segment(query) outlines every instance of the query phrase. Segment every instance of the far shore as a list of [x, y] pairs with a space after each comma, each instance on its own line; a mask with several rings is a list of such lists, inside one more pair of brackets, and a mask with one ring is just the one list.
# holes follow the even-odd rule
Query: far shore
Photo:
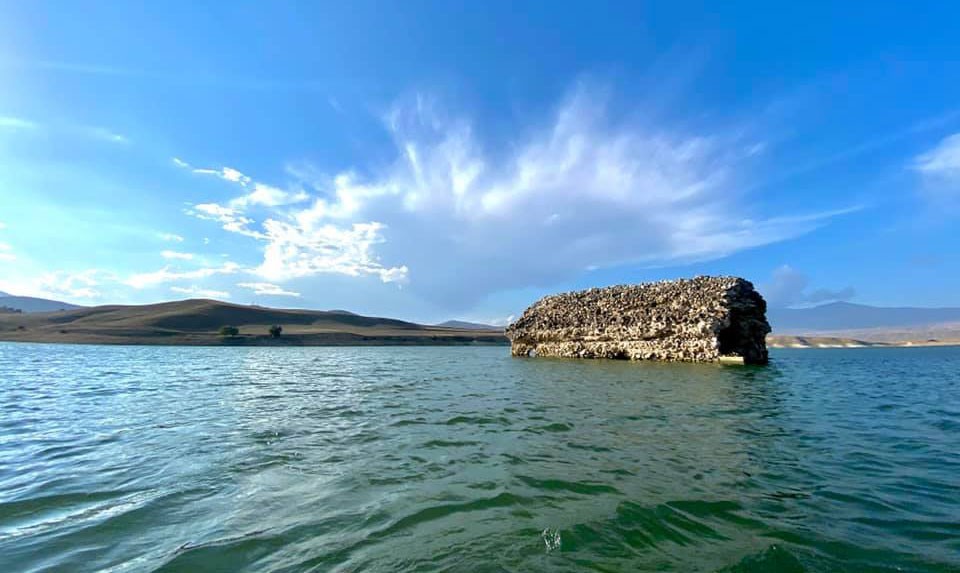
[[86, 344], [164, 346], [191, 346], [274, 347], [335, 346], [447, 346], [470, 345], [508, 345], [509, 341], [502, 333], [482, 331], [455, 331], [443, 332], [439, 330], [431, 332], [367, 334], [358, 334], [346, 332], [294, 333], [277, 337], [259, 334], [240, 334], [236, 336], [222, 336], [215, 333], [165, 333], [132, 335], [82, 332], [46, 332], [14, 331], [0, 332], [0, 342], [48, 343], [53, 344]]
[[960, 346], [960, 340], [954, 339], [938, 340], [872, 341], [834, 337], [791, 335], [770, 335], [767, 339], [767, 348], [796, 348], [800, 349], [819, 348], [900, 348], [923, 347], [954, 346]]

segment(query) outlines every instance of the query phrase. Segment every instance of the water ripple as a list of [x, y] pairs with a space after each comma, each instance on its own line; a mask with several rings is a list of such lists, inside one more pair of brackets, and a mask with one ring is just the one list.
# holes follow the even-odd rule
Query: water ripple
[[0, 344], [0, 571], [232, 571], [706, 571], [743, 572], [845, 571], [960, 571], [960, 482], [960, 395], [955, 388], [960, 349], [775, 350], [770, 368], [721, 368], [710, 365], [632, 364], [622, 362], [511, 359], [499, 348], [155, 348]]

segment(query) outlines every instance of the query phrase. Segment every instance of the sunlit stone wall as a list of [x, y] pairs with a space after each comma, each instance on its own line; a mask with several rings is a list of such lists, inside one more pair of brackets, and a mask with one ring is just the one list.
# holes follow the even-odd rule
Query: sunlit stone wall
[[741, 357], [747, 364], [763, 364], [767, 362], [766, 335], [771, 330], [765, 316], [766, 303], [750, 282], [738, 277], [697, 277], [633, 285], [622, 285], [547, 296], [528, 308], [518, 320], [506, 329], [515, 356], [541, 356], [706, 362], [719, 361], [721, 357]]

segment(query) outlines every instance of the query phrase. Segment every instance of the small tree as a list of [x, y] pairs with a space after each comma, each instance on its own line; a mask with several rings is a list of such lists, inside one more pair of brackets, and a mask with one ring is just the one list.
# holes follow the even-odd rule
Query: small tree
[[239, 330], [237, 327], [229, 326], [222, 326], [219, 330], [219, 334], [222, 336], [227, 336], [231, 337], [239, 335]]
[[283, 328], [279, 325], [274, 325], [270, 327], [269, 332], [272, 338], [280, 338]]

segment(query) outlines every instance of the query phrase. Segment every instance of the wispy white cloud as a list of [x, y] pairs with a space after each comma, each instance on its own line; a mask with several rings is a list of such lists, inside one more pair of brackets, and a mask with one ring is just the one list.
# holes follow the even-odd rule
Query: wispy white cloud
[[9, 116], [0, 116], [0, 129], [21, 130], [31, 130], [39, 128], [38, 124], [32, 121], [21, 118]]
[[219, 221], [225, 228], [264, 241], [264, 260], [254, 271], [271, 282], [326, 273], [377, 277], [386, 282], [404, 282], [439, 301], [467, 303], [495, 290], [552, 284], [573, 277], [584, 269], [629, 264], [661, 265], [714, 259], [747, 249], [803, 235], [853, 208], [791, 216], [764, 215], [740, 189], [750, 162], [763, 155], [763, 145], [745, 149], [735, 134], [684, 132], [613, 119], [607, 113], [603, 94], [581, 85], [558, 107], [552, 120], [538, 128], [521, 129], [527, 136], [510, 144], [484, 145], [469, 120], [449, 115], [432, 99], [421, 95], [392, 107], [383, 121], [396, 146], [396, 158], [391, 164], [327, 174], [303, 165], [289, 171], [313, 195], [307, 206], [261, 201], [260, 206], [272, 208], [258, 230], [245, 193], [227, 205], [205, 204], [194, 207], [194, 215]]
[[292, 192], [284, 191], [278, 188], [260, 183], [253, 183], [249, 193], [231, 201], [230, 205], [235, 208], [244, 208], [249, 206], [260, 205], [267, 207], [274, 207], [293, 204], [300, 203], [309, 199], [309, 195], [301, 190]]
[[191, 253], [181, 252], [169, 250], [165, 250], [161, 252], [161, 256], [166, 259], [171, 260], [193, 260], [195, 257], [195, 255]]
[[301, 297], [300, 293], [283, 289], [281, 286], [269, 283], [259, 282], [252, 283], [238, 283], [237, 286], [246, 289], [251, 290], [256, 294], [261, 295], [280, 296]]
[[73, 74], [120, 78], [126, 78], [173, 84], [177, 86], [190, 85], [209, 86], [265, 92], [280, 90], [307, 92], [320, 92], [326, 89], [326, 82], [320, 82], [310, 78], [285, 80], [274, 77], [259, 77], [244, 75], [224, 75], [204, 73], [200, 74], [187, 74], [183, 70], [165, 71], [125, 67], [89, 62], [78, 62], [43, 60], [21, 59], [2, 57], [0, 61], [0, 69], [36, 69]]
[[94, 126], [83, 128], [83, 131], [90, 137], [104, 141], [119, 144], [129, 144], [130, 142], [129, 138], [121, 134], [115, 132], [107, 128]]
[[915, 158], [911, 166], [920, 176], [921, 184], [918, 189], [919, 194], [929, 205], [939, 217], [945, 216], [950, 217], [960, 214], [960, 133], [956, 133], [942, 139], [936, 146]]
[[[375, 274], [384, 282], [403, 283], [408, 270], [403, 266], [385, 267], [376, 260], [371, 248], [382, 240], [381, 231], [385, 226], [376, 222], [360, 222], [344, 227], [321, 223], [324, 214], [316, 212], [324, 207], [319, 203], [298, 213], [293, 220], [266, 219], [262, 224], [262, 231], [253, 227], [257, 222], [246, 213], [253, 206], [273, 208], [301, 203], [311, 197], [303, 190], [285, 191], [273, 186], [254, 181], [238, 170], [226, 167], [219, 169], [198, 169], [181, 160], [176, 160], [178, 166], [189, 169], [195, 173], [214, 175], [237, 184], [246, 192], [225, 204], [213, 203], [197, 204], [187, 209], [186, 213], [199, 218], [219, 222], [224, 230], [255, 238], [266, 242], [264, 262], [252, 272], [272, 280], [281, 280], [324, 273], [336, 273], [354, 276]], [[340, 177], [345, 186], [350, 184], [347, 178]]]
[[217, 275], [235, 274], [242, 269], [237, 263], [228, 262], [219, 267], [208, 267], [187, 271], [181, 271], [173, 270], [169, 267], [165, 267], [157, 271], [134, 274], [122, 282], [126, 285], [137, 289], [141, 289], [165, 283], [187, 280], [195, 280], [207, 278]]
[[219, 169], [201, 168], [191, 168], [192, 172], [196, 174], [210, 175], [214, 175], [224, 180], [245, 186], [251, 182], [251, 178], [237, 170], [229, 167], [224, 167]]
[[375, 275], [384, 283], [405, 283], [408, 271], [406, 266], [385, 267], [377, 259], [372, 248], [383, 241], [381, 233], [383, 225], [377, 222], [355, 223], [346, 228], [330, 224], [292, 223], [269, 219], [264, 224], [266, 232], [263, 238], [267, 243], [262, 264], [253, 271], [266, 279], [279, 280], [330, 273], [352, 276]]
[[242, 210], [237, 208], [223, 206], [215, 203], [206, 203], [204, 204], [199, 204], [185, 210], [185, 213], [206, 220], [212, 220], [221, 223], [223, 229], [232, 232], [256, 238], [262, 238], [266, 235], [249, 227], [256, 222], [254, 220], [244, 215]]
[[762, 180], [753, 182], [746, 187], [749, 192], [756, 192], [761, 189], [773, 187], [798, 176], [813, 172], [872, 153], [908, 138], [919, 134], [941, 129], [960, 118], [960, 109], [954, 109], [937, 115], [913, 122], [898, 129], [886, 133], [876, 134], [854, 145], [847, 145], [838, 151], [817, 157], [810, 161], [787, 165], [780, 165], [776, 171]]
[[196, 168], [178, 158], [173, 158], [174, 165], [200, 175], [212, 175], [229, 182], [236, 184], [244, 190], [243, 194], [232, 199], [225, 205], [217, 203], [206, 203], [195, 205], [184, 212], [202, 219], [219, 221], [225, 230], [257, 238], [263, 238], [264, 234], [250, 226], [256, 221], [246, 215], [247, 210], [253, 207], [271, 208], [300, 203], [309, 199], [309, 195], [301, 189], [286, 191], [277, 187], [254, 181], [251, 177], [232, 167], [210, 168]]
[[230, 292], [224, 291], [206, 289], [193, 285], [186, 287], [174, 286], [170, 288], [171, 291], [179, 294], [183, 294], [194, 297], [212, 298], [219, 299], [226, 299], [230, 298]]
[[5, 67], [48, 70], [97, 75], [132, 77], [154, 77], [150, 73], [142, 70], [90, 63], [66, 62], [43, 60], [25, 60], [5, 58], [0, 61], [0, 66]]
[[180, 235], [172, 233], [158, 233], [158, 236], [162, 241], [181, 243], [184, 241], [184, 237]]
[[748, 145], [744, 151], [745, 157], [752, 157], [761, 154], [765, 152], [768, 146], [766, 142], [761, 142]]
[[12, 246], [8, 243], [0, 242], [0, 261], [10, 262], [16, 260], [16, 255], [12, 252], [13, 250]]
[[17, 293], [18, 295], [52, 299], [63, 299], [83, 303], [91, 303], [101, 300], [104, 296], [105, 287], [108, 289], [116, 284], [117, 277], [113, 272], [97, 269], [87, 269], [82, 271], [66, 271], [62, 270], [44, 273], [32, 276], [0, 274], [0, 290]]
[[110, 129], [99, 126], [89, 126], [66, 123], [54, 123], [42, 125], [34, 121], [23, 118], [8, 116], [0, 116], [0, 129], [23, 131], [36, 131], [41, 129], [63, 135], [93, 139], [120, 144], [130, 144], [129, 138]]
[[251, 178], [239, 171], [230, 167], [212, 168], [203, 168], [195, 167], [178, 157], [173, 157], [172, 161], [174, 165], [180, 168], [188, 170], [195, 174], [206, 175], [212, 175], [231, 182], [240, 184], [241, 186], [245, 186], [251, 182]]
[[35, 286], [42, 294], [55, 297], [62, 296], [74, 299], [97, 299], [101, 297], [101, 291], [97, 288], [104, 282], [115, 280], [113, 274], [97, 269], [89, 269], [84, 271], [76, 272], [57, 271], [41, 275], [37, 281]]
[[[944, 138], [932, 149], [918, 156], [915, 160], [913, 166], [915, 170], [927, 176], [956, 182], [960, 182], [960, 132]], [[960, 192], [960, 186], [956, 189]]]

